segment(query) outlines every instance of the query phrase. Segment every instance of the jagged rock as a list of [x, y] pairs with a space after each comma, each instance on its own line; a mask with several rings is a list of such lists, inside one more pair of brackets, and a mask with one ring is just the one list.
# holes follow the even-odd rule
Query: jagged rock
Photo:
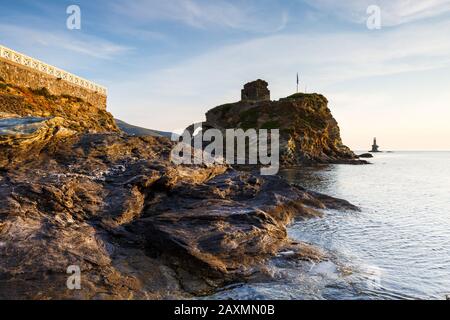
[[360, 158], [373, 158], [374, 156], [370, 153], [365, 153], [358, 156]]
[[[308, 191], [298, 186], [292, 186], [279, 177], [263, 177], [249, 172], [243, 173], [224, 166], [176, 166], [170, 160], [172, 142], [165, 138], [149, 137], [131, 137], [114, 131], [107, 115], [77, 125], [72, 115], [55, 116], [60, 97], [55, 99], [55, 105], [51, 105], [52, 114], [35, 110], [34, 117], [19, 117], [25, 111], [2, 107], [5, 112], [13, 113], [0, 119], [0, 176], [0, 299], [159, 299], [182, 298], [208, 294], [229, 283], [248, 280], [263, 270], [265, 261], [278, 255], [290, 259], [321, 260], [325, 255], [309, 245], [290, 241], [285, 228], [293, 219], [319, 216], [324, 208], [350, 210], [356, 208], [347, 202]], [[68, 290], [68, 266], [78, 266], [81, 271], [81, 290]], [[31, 101], [40, 97], [27, 97]]]
[[[117, 134], [82, 134], [77, 133], [45, 139], [45, 144], [37, 152], [24, 134], [19, 137], [9, 136], [9, 143], [0, 145], [2, 165], [0, 171], [0, 298], [62, 299], [131, 299], [186, 297], [211, 293], [227, 283], [246, 280], [262, 266], [265, 260], [282, 252], [295, 250], [296, 257], [311, 257], [311, 250], [302, 244], [293, 244], [287, 237], [286, 226], [295, 217], [309, 216], [312, 211], [328, 207], [349, 208], [340, 201], [324, 196], [320, 197], [298, 187], [293, 187], [278, 177], [262, 177], [248, 173], [243, 173], [224, 167], [176, 167], [169, 160], [170, 142], [162, 138], [143, 138], [122, 136]], [[67, 277], [66, 270], [69, 265], [80, 266], [83, 278], [82, 291], [69, 291], [66, 286]], [[22, 147], [21, 153], [11, 153], [17, 146]]]
[[36, 90], [28, 88], [20, 87], [6, 83], [0, 83], [0, 114], [12, 114], [21, 117], [38, 117], [42, 118], [61, 117], [72, 122], [68, 129], [79, 131], [102, 132], [118, 132], [119, 130], [111, 114], [105, 110], [94, 106], [78, 98], [66, 95], [60, 96], [51, 95], [45, 88]]

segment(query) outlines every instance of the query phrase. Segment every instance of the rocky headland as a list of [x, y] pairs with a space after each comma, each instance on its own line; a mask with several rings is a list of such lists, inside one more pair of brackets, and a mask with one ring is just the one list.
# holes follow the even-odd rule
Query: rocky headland
[[270, 92], [267, 88], [267, 82], [260, 80], [246, 84], [242, 93], [242, 101], [219, 106], [207, 112], [206, 121], [201, 125], [206, 129], [213, 128], [222, 130], [238, 128], [246, 129], [280, 129], [280, 161], [282, 166], [286, 167], [293, 166], [319, 164], [366, 164], [367, 162], [358, 158], [348, 147], [343, 144], [340, 134], [340, 129], [328, 106], [328, 101], [323, 95], [299, 93], [276, 101], [270, 101]]
[[[306, 190], [288, 183], [278, 176], [263, 177], [253, 172], [241, 172], [227, 166], [176, 166], [170, 160], [171, 141], [167, 138], [130, 136], [120, 130], [109, 113], [75, 97], [50, 95], [45, 89], [35, 90], [11, 85], [0, 80], [0, 299], [153, 299], [188, 298], [210, 294], [228, 284], [269, 276], [264, 262], [276, 256], [292, 259], [315, 261], [326, 259], [326, 253], [305, 243], [298, 243], [288, 238], [286, 228], [292, 220], [320, 216], [323, 209], [358, 210], [351, 203]], [[338, 126], [326, 106], [326, 99], [318, 95], [300, 95], [274, 102], [264, 102], [246, 105], [236, 104], [219, 107], [208, 113], [208, 124], [225, 128], [232, 125], [285, 128], [285, 163], [296, 164], [312, 161], [335, 162], [355, 160], [354, 154], [341, 143]], [[80, 266], [82, 279], [82, 290], [70, 290], [66, 287], [68, 266]], [[288, 130], [288, 119], [294, 128]]]

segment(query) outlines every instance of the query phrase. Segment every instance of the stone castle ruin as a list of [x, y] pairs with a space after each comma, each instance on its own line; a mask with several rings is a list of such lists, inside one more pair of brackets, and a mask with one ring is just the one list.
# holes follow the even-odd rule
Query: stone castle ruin
[[245, 84], [241, 94], [241, 100], [244, 101], [249, 102], [253, 102], [270, 101], [270, 91], [268, 88], [268, 84], [265, 80], [258, 79], [258, 80]]
[[52, 95], [68, 95], [80, 98], [96, 107], [102, 109], [106, 109], [107, 101], [107, 89], [104, 87], [60, 69], [0, 45], [0, 76], [5, 81], [14, 85], [28, 87], [35, 89], [46, 88]]

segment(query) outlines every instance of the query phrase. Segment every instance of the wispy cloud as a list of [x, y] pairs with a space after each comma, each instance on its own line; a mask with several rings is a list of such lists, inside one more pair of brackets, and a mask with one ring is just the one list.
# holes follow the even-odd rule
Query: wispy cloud
[[[350, 95], [356, 83], [370, 83], [374, 79], [405, 73], [411, 73], [450, 67], [450, 44], [446, 39], [450, 29], [450, 22], [432, 23], [426, 27], [405, 26], [377, 34], [369, 33], [363, 34], [355, 32], [300, 35], [280, 35], [261, 38], [212, 50], [194, 58], [184, 60], [169, 68], [147, 75], [136, 76], [132, 79], [125, 79], [117, 86], [112, 86], [111, 107], [113, 112], [128, 121], [154, 128], [169, 130], [175, 128], [181, 128], [190, 121], [201, 121], [209, 108], [219, 104], [238, 100], [241, 85], [247, 81], [262, 78], [269, 80], [274, 99], [293, 93], [295, 89], [295, 75], [298, 70], [301, 75], [302, 87], [307, 84], [310, 90], [324, 93], [337, 92], [340, 96], [328, 97], [342, 108], [348, 102], [352, 104], [349, 108], [362, 108], [354, 100], [342, 99], [343, 95]], [[348, 91], [341, 88], [343, 83], [347, 83]], [[365, 92], [360, 92], [359, 97], [363, 96]], [[336, 86], [340, 89], [329, 89]]]
[[[101, 0], [95, 1], [79, 0], [83, 15], [83, 30], [72, 32], [65, 28], [66, 13], [64, 4], [48, 1], [35, 2], [22, 6], [10, 1], [0, 11], [0, 40], [6, 45], [109, 87], [109, 109], [116, 116], [131, 123], [156, 129], [171, 130], [185, 127], [189, 122], [202, 120], [206, 111], [215, 105], [238, 100], [242, 83], [259, 78], [268, 79], [274, 100], [295, 91], [296, 72], [301, 72], [301, 89], [323, 93], [329, 98], [333, 112], [341, 123], [345, 140], [352, 145], [364, 146], [376, 132], [389, 133], [391, 142], [397, 136], [399, 145], [419, 141], [423, 131], [430, 133], [423, 145], [433, 141], [442, 148], [449, 143], [450, 128], [443, 123], [450, 118], [448, 89], [450, 64], [450, 21], [445, 19], [450, 13], [450, 0], [288, 0], [284, 1], [264, 0]], [[365, 24], [367, 7], [374, 4], [381, 6], [383, 26], [397, 26], [371, 32], [358, 23]], [[352, 23], [337, 23], [333, 16]], [[441, 130], [439, 134], [431, 132], [431, 127]], [[414, 126], [424, 129], [414, 131]], [[403, 137], [396, 133], [403, 130]]]
[[25, 44], [29, 47], [38, 47], [47, 49], [51, 49], [67, 51], [88, 56], [93, 58], [104, 59], [108, 60], [128, 52], [133, 48], [124, 46], [93, 36], [85, 35], [68, 31], [61, 32], [37, 30], [33, 28], [4, 24], [0, 24], [0, 34], [4, 42], [20, 45]]
[[303, 0], [311, 6], [318, 9], [322, 13], [334, 15], [346, 20], [358, 23], [364, 23], [367, 18], [367, 8], [371, 5], [377, 5], [381, 8], [382, 14], [382, 24], [385, 26], [394, 26], [414, 21], [438, 16], [450, 12], [450, 0], [362, 0], [348, 0], [344, 1], [326, 0]]
[[177, 22], [191, 27], [204, 29], [211, 27], [216, 27], [261, 32], [272, 32], [282, 30], [286, 25], [288, 21], [288, 16], [287, 11], [281, 9], [277, 12], [270, 11], [268, 12], [261, 10], [259, 6], [252, 5], [248, 2], [244, 2], [234, 3], [233, 1], [217, 0], [213, 1], [207, 0], [173, 0], [169, 1], [151, 0], [121, 0], [110, 3], [110, 5], [116, 13], [126, 15], [142, 22], [159, 21], [164, 21]]

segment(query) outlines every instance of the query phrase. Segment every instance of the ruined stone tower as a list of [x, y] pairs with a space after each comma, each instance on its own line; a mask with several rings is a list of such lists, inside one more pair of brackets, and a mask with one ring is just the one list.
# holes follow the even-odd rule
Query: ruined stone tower
[[268, 84], [265, 80], [258, 79], [258, 80], [245, 84], [244, 88], [242, 91], [241, 96], [241, 100], [244, 101], [256, 102], [265, 101], [270, 101], [270, 91], [268, 88]]

